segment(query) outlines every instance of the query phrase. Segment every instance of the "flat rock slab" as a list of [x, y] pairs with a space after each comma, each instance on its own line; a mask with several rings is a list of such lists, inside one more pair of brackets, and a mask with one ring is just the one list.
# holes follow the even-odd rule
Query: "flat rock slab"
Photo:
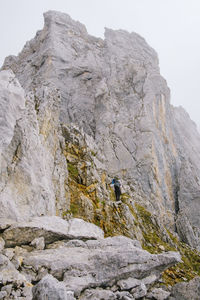
[[7, 229], [3, 233], [3, 238], [5, 241], [7, 247], [12, 246], [27, 244], [31, 243], [35, 238], [43, 237], [46, 244], [52, 243], [58, 240], [65, 239], [80, 239], [84, 240], [93, 239], [101, 239], [105, 236], [102, 230], [94, 224], [86, 222], [81, 219], [72, 219], [68, 221], [63, 220], [59, 217], [53, 216], [45, 216], [43, 217], [37, 217], [33, 218], [30, 222], [24, 222], [16, 223], [12, 225]]
[[9, 219], [5, 218], [1, 218], [0, 221], [0, 232], [3, 231], [11, 226], [11, 225], [16, 223], [16, 221]]
[[[91, 248], [85, 241], [85, 245], [80, 247], [70, 247], [66, 244], [56, 249], [47, 249], [24, 254], [23, 259], [23, 270], [25, 274], [31, 267], [37, 273], [40, 269], [45, 269], [56, 278], [64, 281], [68, 291], [74, 291], [76, 297], [84, 290], [90, 288], [101, 287], [102, 285], [111, 286], [119, 283], [119, 288], [122, 290], [126, 290], [135, 286], [139, 285], [138, 280], [134, 282], [127, 278], [130, 277], [135, 278], [142, 281], [151, 275], [160, 273], [167, 268], [181, 261], [179, 253], [171, 252], [155, 255], [149, 253], [139, 247], [136, 247], [133, 240], [122, 237], [112, 237], [114, 238], [103, 239], [98, 241], [98, 248]], [[128, 243], [124, 243], [126, 239]], [[119, 242], [121, 238], [121, 245]]]

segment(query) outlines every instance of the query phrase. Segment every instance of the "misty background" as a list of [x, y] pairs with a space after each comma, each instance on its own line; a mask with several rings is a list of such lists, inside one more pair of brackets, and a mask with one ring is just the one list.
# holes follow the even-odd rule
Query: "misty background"
[[89, 34], [103, 38], [104, 34], [104, 27], [115, 29], [124, 29], [130, 32], [135, 32], [144, 37], [150, 46], [156, 50], [159, 58], [161, 75], [166, 79], [171, 92], [171, 104], [178, 106], [183, 106], [200, 129], [200, 119], [199, 115], [200, 107], [200, 79], [199, 75], [200, 63], [200, 0], [95, 0], [36, 0], [32, 1], [24, 0], [0, 0], [0, 35], [1, 39], [0, 56], [0, 68], [2, 65], [5, 57], [9, 55], [17, 55], [22, 49], [26, 42], [34, 37], [37, 31], [43, 28], [43, 13], [49, 10], [55, 10], [67, 13], [74, 19], [79, 21], [85, 25]]

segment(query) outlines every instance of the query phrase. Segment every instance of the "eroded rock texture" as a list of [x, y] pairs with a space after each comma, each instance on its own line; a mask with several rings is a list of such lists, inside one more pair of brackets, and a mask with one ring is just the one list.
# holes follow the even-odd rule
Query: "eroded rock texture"
[[[0, 214], [1, 218], [22, 219], [26, 219], [31, 216], [38, 215], [51, 215], [56, 213], [56, 209], [59, 211], [61, 204], [66, 205], [65, 190], [65, 182], [67, 174], [65, 159], [61, 152], [59, 134], [59, 125], [58, 121], [59, 113], [59, 96], [57, 92], [46, 87], [35, 94], [30, 92], [26, 96], [17, 79], [11, 71], [2, 71], [0, 74], [1, 88], [0, 86], [1, 100], [1, 116], [0, 159], [1, 164], [0, 175]], [[37, 109], [37, 97], [42, 100], [40, 112]]]
[[[37, 300], [52, 299], [68, 300], [79, 299], [136, 299], [141, 298], [141, 295], [145, 296], [154, 284], [157, 283], [161, 276], [161, 272], [181, 261], [181, 255], [177, 252], [167, 252], [159, 254], [152, 254], [142, 249], [140, 244], [137, 240], [133, 240], [123, 236], [105, 238], [102, 230], [93, 224], [84, 221], [80, 219], [73, 219], [66, 221], [58, 217], [38, 217], [30, 220], [30, 222], [17, 222], [11, 225], [3, 233], [4, 246], [1, 251], [0, 258], [0, 274], [1, 294], [4, 295], [3, 299], [33, 299]], [[45, 249], [37, 249], [34, 242], [35, 238], [42, 236], [44, 240], [44, 245]], [[126, 296], [130, 298], [123, 298]]]
[[[200, 250], [200, 137], [195, 125], [184, 110], [170, 105], [170, 92], [165, 80], [160, 76], [157, 53], [138, 34], [106, 29], [104, 40], [90, 36], [83, 25], [74, 21], [66, 14], [51, 11], [44, 14], [44, 28], [36, 34], [35, 38], [28, 42], [18, 57], [10, 56], [6, 58], [0, 74], [0, 249], [1, 253], [0, 266], [2, 270], [0, 297], [7, 299], [53, 297], [52, 299], [134, 299], [168, 299], [171, 290], [155, 285], [164, 269], [180, 261], [180, 255], [165, 251], [178, 249], [184, 257], [183, 267], [177, 267], [175, 274], [184, 281], [200, 274], [193, 262], [199, 259], [199, 254], [180, 242], [184, 242]], [[110, 185], [111, 179], [117, 175], [122, 183], [121, 203], [116, 206], [114, 193]], [[156, 254], [142, 250], [135, 238], [147, 249]], [[126, 237], [106, 238], [115, 235]], [[35, 285], [32, 296], [31, 285]], [[10, 270], [7, 278], [6, 267]], [[104, 241], [102, 229], [106, 235]]]
[[[154, 50], [148, 46], [144, 39], [138, 35], [121, 30], [115, 31], [106, 28], [104, 40], [89, 36], [83, 24], [74, 21], [66, 14], [51, 11], [44, 14], [45, 24], [43, 29], [37, 33], [35, 38], [27, 43], [18, 57], [8, 57], [5, 61], [3, 69], [11, 68], [27, 93], [31, 91], [34, 95], [34, 102], [41, 133], [48, 136], [47, 146], [51, 140], [54, 144], [54, 148], [51, 144], [51, 153], [48, 168], [59, 155], [57, 134], [52, 134], [53, 129], [57, 130], [58, 123], [57, 118], [52, 125], [53, 105], [57, 105], [56, 112], [61, 123], [73, 123], [94, 139], [97, 149], [96, 157], [100, 159], [110, 176], [118, 174], [123, 183], [129, 186], [129, 194], [158, 216], [161, 223], [173, 230], [177, 230], [182, 239], [195, 247], [199, 247], [199, 175], [200, 165], [199, 161], [200, 138], [195, 125], [181, 108], [174, 109], [169, 103], [170, 93], [166, 83], [159, 73], [158, 58]], [[46, 93], [50, 93], [48, 89], [57, 89], [62, 98], [54, 104], [49, 105], [45, 98]], [[52, 186], [40, 191], [40, 197], [52, 199], [49, 203], [53, 203]], [[63, 172], [56, 174], [57, 184], [63, 183]], [[58, 204], [66, 202], [60, 200], [63, 191], [59, 190], [56, 194]], [[189, 227], [188, 235], [184, 229], [185, 219]], [[46, 210], [53, 212], [53, 204]], [[48, 177], [52, 176], [53, 170], [51, 169]], [[60, 168], [60, 159], [56, 160]], [[178, 223], [175, 223], [178, 214]], [[43, 186], [48, 183], [44, 181]]]

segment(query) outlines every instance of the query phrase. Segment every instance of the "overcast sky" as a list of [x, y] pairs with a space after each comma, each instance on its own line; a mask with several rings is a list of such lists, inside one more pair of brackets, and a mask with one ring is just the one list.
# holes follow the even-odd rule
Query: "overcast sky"
[[26, 41], [32, 39], [35, 35], [36, 31], [42, 29], [43, 25], [43, 12], [50, 10], [56, 10], [68, 13], [72, 18], [85, 24], [89, 33], [99, 37], [103, 37], [104, 31], [104, 27], [115, 29], [123, 29], [136, 32], [145, 38], [149, 45], [157, 51], [159, 57], [161, 73], [167, 81], [171, 91], [171, 103], [176, 106], [180, 105], [184, 107], [200, 129], [200, 78], [199, 74], [200, 70], [200, 0], [33, 0], [0, 0], [0, 36], [1, 40], [0, 55], [0, 67], [5, 57], [9, 55], [17, 55], [22, 49]]

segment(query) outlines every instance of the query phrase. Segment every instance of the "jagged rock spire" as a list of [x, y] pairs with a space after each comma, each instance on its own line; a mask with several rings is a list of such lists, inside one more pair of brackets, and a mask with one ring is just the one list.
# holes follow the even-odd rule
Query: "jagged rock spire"
[[[45, 87], [58, 90], [61, 95], [57, 110], [60, 123], [74, 123], [94, 140], [98, 149], [96, 158], [100, 160], [109, 174], [118, 174], [136, 202], [139, 202], [156, 215], [159, 222], [171, 229], [181, 233], [181, 219], [187, 218], [196, 239], [185, 238], [193, 247], [199, 245], [199, 187], [200, 161], [199, 157], [200, 139], [194, 124], [181, 109], [174, 109], [170, 104], [170, 92], [165, 81], [159, 73], [158, 59], [155, 51], [137, 34], [119, 30], [106, 29], [104, 40], [90, 36], [83, 25], [73, 20], [66, 14], [51, 11], [44, 14], [45, 20], [44, 28], [36, 34], [35, 38], [28, 42], [18, 57], [11, 57], [6, 59], [2, 69], [11, 68], [26, 92], [37, 93], [41, 96], [34, 98], [36, 108], [40, 121], [42, 117], [42, 110], [49, 101], [45, 102], [41, 92]], [[177, 215], [180, 210], [184, 210], [184, 218], [180, 215], [176, 224]], [[188, 168], [183, 168], [186, 162]]]

